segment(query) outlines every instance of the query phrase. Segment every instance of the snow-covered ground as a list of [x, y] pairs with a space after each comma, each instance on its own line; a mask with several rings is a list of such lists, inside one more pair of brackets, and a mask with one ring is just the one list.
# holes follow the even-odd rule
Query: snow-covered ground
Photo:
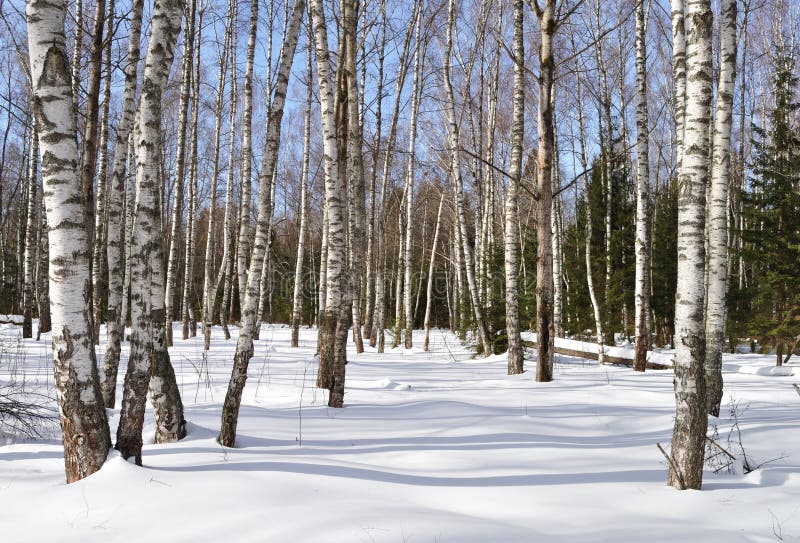
[[[656, 443], [669, 446], [674, 406], [671, 370], [635, 374], [631, 369], [559, 356], [553, 383], [535, 384], [532, 372], [509, 378], [504, 356], [478, 359], [450, 333], [435, 331], [429, 354], [418, 349], [348, 355], [346, 408], [327, 409], [325, 393], [314, 388], [316, 331], [303, 328], [300, 349], [289, 348], [289, 328], [272, 326], [264, 328], [251, 364], [235, 449], [223, 449], [215, 440], [236, 338], [225, 342], [220, 329], [214, 329], [212, 351], [204, 358], [201, 337], [183, 342], [178, 326], [171, 354], [186, 407], [189, 435], [178, 444], [145, 446], [141, 469], [112, 454], [102, 471], [71, 486], [64, 483], [62, 451], [56, 433], [50, 441], [12, 442], [0, 447], [0, 541], [117, 541], [390, 542], [407, 543], [440, 542], [659, 541], [748, 542], [800, 541], [800, 398], [791, 385], [800, 381], [800, 366], [790, 365], [794, 375], [772, 375], [772, 356], [725, 355], [725, 416], [716, 422], [717, 442], [738, 456], [741, 452], [729, 408], [735, 404], [741, 441], [752, 463], [778, 459], [747, 475], [706, 472], [704, 490], [680, 492], [665, 486], [666, 466]], [[6, 347], [0, 365], [0, 383], [13, 375], [44, 392], [53, 383], [48, 341], [18, 340], [19, 327], [0, 325]], [[118, 423], [117, 410], [110, 411], [112, 434]], [[147, 420], [146, 436], [154, 434], [151, 420]]]

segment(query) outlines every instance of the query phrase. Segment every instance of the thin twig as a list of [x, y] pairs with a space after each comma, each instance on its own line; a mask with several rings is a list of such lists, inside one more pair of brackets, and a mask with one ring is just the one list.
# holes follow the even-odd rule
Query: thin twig
[[716, 441], [709, 437], [705, 438], [713, 445], [716, 447], [733, 461], [737, 458], [724, 448], [718, 443]]
[[299, 433], [298, 446], [302, 446], [302, 418], [303, 398], [305, 387], [307, 374], [308, 370], [308, 366], [307, 361], [304, 365], [303, 381], [301, 389], [299, 407], [298, 413], [299, 421]]
[[680, 490], [685, 490], [686, 486], [682, 475], [680, 471], [674, 463], [670, 456], [666, 452], [660, 444], [661, 443], [657, 443], [658, 448], [667, 460], [670, 466], [670, 469], [674, 471], [678, 478], [680, 486]]

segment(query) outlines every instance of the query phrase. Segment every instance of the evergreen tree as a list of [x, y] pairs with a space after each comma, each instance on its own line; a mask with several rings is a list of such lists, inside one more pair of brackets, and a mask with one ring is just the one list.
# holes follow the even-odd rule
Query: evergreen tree
[[742, 237], [744, 241], [743, 256], [751, 280], [737, 298], [739, 307], [731, 316], [739, 320], [745, 331], [759, 338], [762, 343], [775, 348], [779, 366], [784, 344], [789, 346], [789, 356], [796, 346], [800, 328], [800, 285], [797, 280], [800, 275], [800, 140], [797, 136], [796, 113], [800, 107], [794, 96], [799, 78], [794, 74], [795, 60], [789, 51], [778, 46], [773, 57], [774, 77], [774, 106], [767, 118], [767, 127], [753, 126], [753, 158], [749, 188], [743, 195], [745, 222]]
[[674, 179], [664, 186], [658, 189], [654, 196], [653, 223], [652, 276], [652, 293], [651, 308], [654, 317], [653, 324], [654, 342], [658, 345], [673, 345], [675, 305], [675, 294], [677, 286], [677, 261], [675, 257], [677, 252], [678, 208], [678, 181]]
[[[607, 197], [603, 182], [603, 169], [610, 162], [612, 167], [611, 178], [613, 198], [611, 202], [612, 229], [610, 242], [611, 254], [611, 271], [608, 288], [609, 296], [607, 304], [601, 304], [606, 344], [613, 344], [615, 331], [627, 334], [632, 330], [633, 316], [635, 269], [634, 246], [635, 232], [634, 228], [635, 202], [632, 197], [635, 180], [625, 165], [624, 155], [617, 153], [609, 161], [602, 157], [595, 159], [588, 185], [592, 224], [592, 238], [596, 244], [605, 243], [606, 234], [604, 220]], [[565, 316], [565, 329], [571, 334], [585, 335], [594, 325], [591, 304], [586, 283], [586, 266], [583, 256], [585, 241], [583, 234], [587, 215], [584, 199], [580, 198], [576, 203], [575, 221], [567, 227], [564, 243], [564, 272], [571, 290]], [[601, 290], [605, 290], [605, 253], [595, 250], [592, 255], [592, 269], [594, 282]]]

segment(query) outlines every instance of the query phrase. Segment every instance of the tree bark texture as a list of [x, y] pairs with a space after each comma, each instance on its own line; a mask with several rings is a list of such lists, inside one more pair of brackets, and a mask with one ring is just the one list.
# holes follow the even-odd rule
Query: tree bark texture
[[156, 442], [179, 440], [186, 434], [183, 410], [168, 355], [165, 334], [165, 280], [163, 266], [164, 251], [161, 230], [161, 173], [161, 99], [174, 57], [174, 50], [180, 29], [184, 8], [183, 0], [163, 0], [156, 4], [151, 23], [151, 36], [146, 54], [141, 94], [137, 111], [134, 132], [136, 155], [136, 198], [133, 210], [133, 227], [131, 237], [131, 340], [130, 355], [125, 380], [116, 447], [125, 459], [132, 457], [141, 466], [142, 434], [147, 388], [151, 388], [156, 426]]
[[678, 277], [676, 299], [675, 330], [676, 353], [675, 360], [675, 388], [676, 410], [671, 452], [670, 485], [680, 489], [697, 489], [701, 488], [707, 425], [704, 368], [705, 353], [704, 294], [705, 246], [704, 242], [706, 186], [709, 178], [711, 85], [712, 55], [711, 41], [713, 18], [709, 0], [687, 0], [686, 5], [686, 92], [684, 137], [681, 143], [683, 159], [679, 169], [678, 232]]
[[728, 278], [728, 204], [731, 175], [731, 136], [733, 117], [733, 97], [735, 92], [737, 47], [737, 0], [723, 0], [721, 4], [720, 55], [720, 67], [717, 94], [716, 112], [712, 145], [710, 200], [707, 204], [708, 222], [708, 277], [705, 326], [706, 342], [705, 372], [707, 392], [706, 404], [709, 414], [718, 417], [723, 394], [722, 361], [725, 333], [727, 283]]
[[509, 175], [505, 203], [505, 263], [506, 329], [508, 341], [507, 359], [509, 376], [524, 372], [524, 352], [521, 341], [519, 319], [518, 284], [519, 264], [518, 191], [522, 168], [522, 159], [524, 132], [524, 39], [523, 35], [524, 15], [522, 0], [514, 0], [514, 59], [513, 104], [511, 132]]
[[242, 308], [242, 323], [238, 338], [231, 376], [223, 406], [220, 431], [218, 440], [221, 445], [231, 447], [235, 445], [238, 417], [242, 394], [246, 381], [249, 362], [253, 355], [253, 336], [256, 327], [260, 326], [260, 315], [256, 314], [260, 293], [260, 282], [263, 263], [268, 246], [268, 233], [271, 220], [270, 197], [274, 165], [277, 160], [281, 134], [281, 124], [288, 82], [305, 6], [305, 0], [295, 0], [295, 2], [284, 39], [272, 104], [270, 108], [263, 154], [264, 160], [259, 178], [258, 213], [256, 232], [247, 280], [247, 288]]
[[53, 330], [52, 341], [56, 393], [63, 436], [66, 482], [74, 482], [99, 470], [106, 458], [110, 444], [109, 428], [100, 390], [89, 316], [88, 296], [91, 288], [90, 265], [91, 248], [84, 222], [84, 207], [78, 167], [78, 153], [73, 105], [72, 81], [64, 30], [66, 2], [46, 2], [34, 0], [26, 4], [29, 55], [32, 79], [34, 112], [41, 146], [43, 187], [49, 228], [50, 258], [50, 292]]
[[182, 236], [186, 155], [187, 148], [186, 137], [192, 78], [192, 70], [194, 49], [196, 0], [190, 0], [186, 14], [186, 30], [184, 34], [184, 44], [182, 56], [181, 81], [179, 103], [175, 178], [173, 193], [173, 203], [170, 242], [168, 258], [165, 300], [166, 300], [165, 320], [167, 345], [172, 347], [173, 341], [172, 325], [174, 316], [174, 305], [181, 246], [180, 241], [187, 242], [186, 238]]
[[551, 218], [552, 208], [552, 163], [554, 151], [554, 130], [551, 103], [555, 65], [553, 57], [553, 41], [556, 28], [555, 19], [555, 0], [547, 0], [542, 11], [538, 15], [541, 29], [541, 40], [539, 48], [540, 73], [539, 78], [538, 123], [539, 146], [538, 151], [537, 212], [537, 283], [536, 288], [537, 312], [537, 363], [536, 382], [548, 382], [552, 380], [555, 331], [553, 313], [553, 267]]
[[635, 11], [636, 27], [636, 63], [637, 109], [636, 114], [637, 136], [636, 146], [637, 154], [637, 176], [635, 253], [636, 257], [635, 268], [635, 334], [636, 338], [633, 367], [636, 371], [645, 371], [647, 358], [651, 340], [650, 325], [650, 263], [649, 170], [649, 120], [647, 99], [646, 28], [644, 0], [637, 0]]

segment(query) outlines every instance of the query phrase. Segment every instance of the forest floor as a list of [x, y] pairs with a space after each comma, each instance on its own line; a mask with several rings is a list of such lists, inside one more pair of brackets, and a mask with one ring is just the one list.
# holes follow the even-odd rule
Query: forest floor
[[[535, 360], [528, 360], [528, 373], [507, 377], [504, 356], [479, 359], [450, 332], [434, 331], [429, 353], [419, 348], [349, 354], [345, 409], [326, 408], [326, 392], [316, 389], [316, 330], [301, 329], [301, 348], [289, 348], [290, 329], [266, 325], [256, 346], [239, 421], [237, 448], [223, 448], [215, 442], [237, 334], [226, 342], [220, 328], [214, 328], [212, 350], [205, 357], [200, 336], [184, 342], [177, 325], [175, 346], [170, 352], [186, 408], [188, 436], [178, 444], [152, 445], [153, 424], [148, 410], [142, 468], [126, 462], [113, 452], [101, 472], [66, 486], [58, 430], [54, 424], [39, 440], [0, 440], [0, 541], [205, 541], [463, 543], [558, 541], [592, 542], [663, 541], [744, 542], [800, 541], [800, 398], [791, 385], [800, 381], [800, 363], [774, 376], [774, 357], [747, 354], [725, 355], [723, 416], [708, 431], [738, 462], [717, 472], [710, 461], [701, 491], [678, 492], [666, 486], [666, 461], [655, 445], [669, 446], [674, 410], [671, 369], [635, 374], [631, 369], [563, 356], [557, 358], [553, 383], [534, 383]], [[1, 324], [0, 383], [24, 380], [27, 389], [53, 395], [49, 336], [38, 342], [19, 339], [20, 328]], [[751, 465], [772, 461], [748, 474], [742, 474], [742, 444]], [[118, 410], [109, 410], [112, 437], [118, 423]], [[422, 333], [414, 332], [415, 345], [422, 345]], [[121, 400], [122, 367], [117, 402]]]

